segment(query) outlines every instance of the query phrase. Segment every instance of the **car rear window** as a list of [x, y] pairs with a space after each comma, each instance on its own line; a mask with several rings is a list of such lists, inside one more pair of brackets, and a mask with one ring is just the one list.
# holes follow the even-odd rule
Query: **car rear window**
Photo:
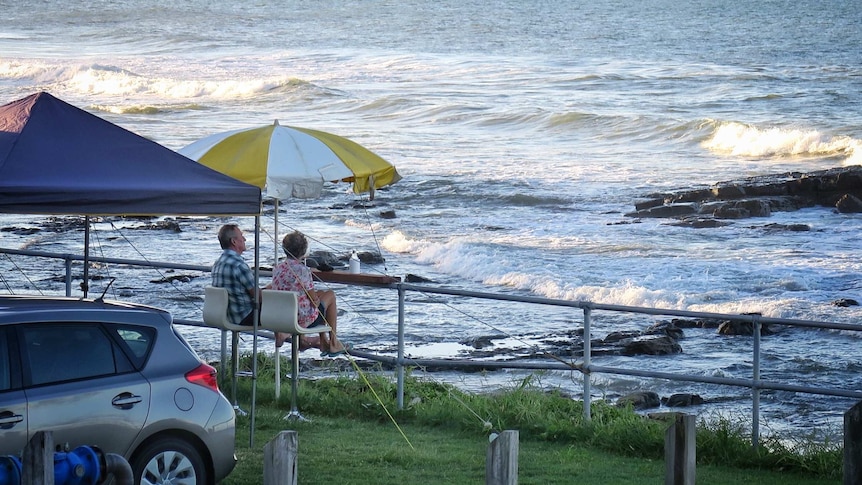
[[153, 345], [155, 333], [149, 328], [120, 326], [116, 326], [115, 329], [118, 336], [125, 344], [130, 353], [130, 357], [136, 369], [142, 368]]

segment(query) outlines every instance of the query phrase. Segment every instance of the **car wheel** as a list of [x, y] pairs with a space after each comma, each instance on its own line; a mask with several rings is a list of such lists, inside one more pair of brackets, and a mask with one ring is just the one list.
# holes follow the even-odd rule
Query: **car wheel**
[[204, 462], [199, 452], [192, 446], [181, 439], [169, 437], [159, 439], [150, 443], [137, 452], [131, 464], [135, 479], [134, 483], [142, 485], [196, 485], [209, 483]]

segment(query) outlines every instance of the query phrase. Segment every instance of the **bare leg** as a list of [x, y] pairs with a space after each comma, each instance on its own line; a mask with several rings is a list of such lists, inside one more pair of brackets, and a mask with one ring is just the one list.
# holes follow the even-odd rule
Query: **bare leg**
[[[324, 305], [326, 309], [325, 316], [327, 325], [331, 327], [331, 331], [329, 332], [328, 347], [328, 352], [337, 352], [343, 350], [344, 346], [340, 342], [337, 337], [337, 306], [335, 293], [330, 290], [318, 290], [317, 297]], [[326, 334], [321, 334], [322, 340]]]

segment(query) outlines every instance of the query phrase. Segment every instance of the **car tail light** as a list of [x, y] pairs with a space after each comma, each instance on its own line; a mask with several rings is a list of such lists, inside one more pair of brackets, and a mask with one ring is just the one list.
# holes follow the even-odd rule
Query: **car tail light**
[[188, 382], [206, 387], [218, 392], [219, 390], [217, 380], [217, 372], [215, 368], [202, 362], [198, 367], [186, 373], [185, 377]]

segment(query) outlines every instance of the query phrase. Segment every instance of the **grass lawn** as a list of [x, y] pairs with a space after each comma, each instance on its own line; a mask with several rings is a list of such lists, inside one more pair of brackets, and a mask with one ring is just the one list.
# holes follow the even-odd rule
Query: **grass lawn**
[[[237, 468], [222, 484], [231, 485], [257, 485], [263, 482], [264, 446], [282, 431], [296, 430], [298, 446], [297, 473], [299, 484], [485, 484], [485, 464], [490, 432], [476, 416], [493, 423], [496, 430], [519, 430], [518, 479], [519, 484], [664, 484], [663, 425], [625, 410], [595, 406], [593, 422], [580, 423], [578, 403], [566, 397], [524, 387], [489, 396], [470, 395], [438, 384], [408, 380], [407, 392], [412, 405], [403, 410], [395, 410], [393, 389], [384, 378], [374, 378], [370, 384], [378, 389], [371, 393], [365, 380], [341, 377], [300, 382], [299, 407], [309, 422], [283, 420], [289, 409], [289, 391], [276, 401], [270, 379], [259, 379], [254, 446], [249, 448], [249, 417], [237, 418]], [[820, 485], [841, 483], [841, 449], [814, 447], [814, 452], [801, 455], [786, 449], [752, 451], [745, 431], [724, 428], [698, 431], [697, 484]], [[250, 397], [245, 383], [239, 401], [247, 409]], [[459, 393], [458, 399], [451, 399], [453, 391]]]

